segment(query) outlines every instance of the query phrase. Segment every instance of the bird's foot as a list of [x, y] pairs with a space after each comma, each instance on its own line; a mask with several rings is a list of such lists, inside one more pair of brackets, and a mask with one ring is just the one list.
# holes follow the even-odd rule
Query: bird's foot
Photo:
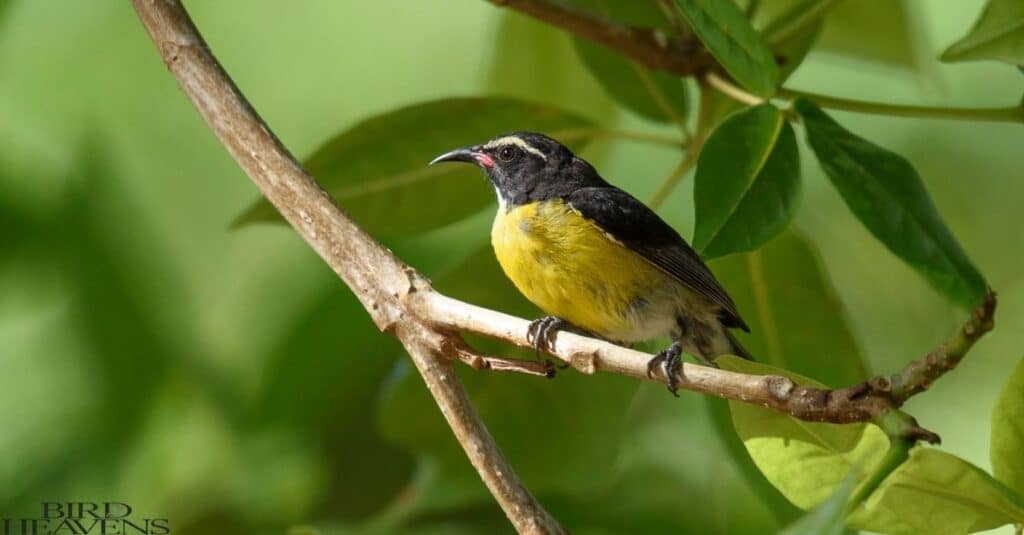
[[530, 323], [527, 332], [527, 341], [532, 344], [538, 360], [540, 360], [541, 351], [551, 349], [554, 341], [555, 334], [559, 331], [569, 328], [570, 324], [565, 320], [554, 316], [546, 316]]
[[665, 378], [667, 390], [676, 397], [678, 397], [678, 382], [677, 375], [682, 366], [681, 355], [682, 349], [680, 343], [674, 342], [667, 348], [659, 352], [654, 357], [650, 359], [647, 365], [647, 373], [648, 377], [653, 378], [656, 367], [660, 366]]

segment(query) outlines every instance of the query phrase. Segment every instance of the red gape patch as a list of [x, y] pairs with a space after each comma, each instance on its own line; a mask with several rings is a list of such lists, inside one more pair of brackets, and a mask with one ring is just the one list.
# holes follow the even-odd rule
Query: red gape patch
[[476, 153], [474, 155], [479, 165], [480, 165], [486, 168], [491, 168], [495, 165], [495, 161], [492, 157], [484, 153]]

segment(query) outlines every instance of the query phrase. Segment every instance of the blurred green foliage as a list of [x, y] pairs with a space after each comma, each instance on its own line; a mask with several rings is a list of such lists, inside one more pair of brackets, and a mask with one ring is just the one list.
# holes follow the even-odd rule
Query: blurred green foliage
[[[49, 3], [0, 0], [0, 267], [0, 510], [7, 516], [33, 516], [45, 500], [120, 500], [149, 515], [168, 517], [176, 533], [281, 533], [303, 524], [325, 533], [473, 533], [509, 529], [393, 340], [377, 331], [353, 297], [289, 229], [267, 225], [228, 230], [257, 194], [173, 84], [127, 3]], [[682, 84], [664, 106], [650, 87], [671, 91], [673, 80], [636, 70], [553, 29], [481, 2], [225, 2], [190, 2], [193, 17], [229, 72], [286, 144], [302, 157], [389, 112], [423, 102], [479, 96], [508, 98], [553, 110], [572, 127], [627, 128], [674, 137], [689, 108]], [[660, 386], [566, 371], [553, 381], [460, 371], [479, 410], [526, 483], [573, 533], [762, 533], [776, 531], [799, 515], [771, 483], [804, 508], [824, 500], [845, 476], [842, 470], [790, 473], [796, 489], [758, 471], [766, 455], [788, 455], [776, 425], [748, 458], [743, 443], [777, 416], [749, 406], [734, 411], [739, 439], [724, 404], [689, 394], [675, 401]], [[923, 509], [906, 530], [988, 528], [1020, 507], [998, 483], [972, 465], [988, 468], [1018, 493], [1014, 446], [989, 462], [990, 434], [1012, 436], [1019, 371], [1001, 396], [995, 425], [988, 418], [1024, 341], [1024, 274], [1019, 270], [1024, 234], [1015, 231], [1024, 182], [1018, 156], [1024, 148], [1019, 124], [958, 123], [836, 113], [844, 127], [912, 161], [945, 224], [1002, 299], [996, 328], [955, 371], [907, 406], [924, 425], [943, 434], [946, 452], [919, 449], [898, 479], [880, 492], [880, 503], [929, 503], [905, 493], [927, 484], [987, 505], [987, 514], [971, 518], [972, 507], [944, 504], [948, 517]], [[803, 198], [792, 225], [757, 251], [724, 257], [713, 264], [754, 329], [744, 343], [767, 362], [830, 384], [847, 384], [871, 371], [888, 372], [921, 355], [958, 325], [963, 315], [865, 230], [802, 146]], [[981, 106], [1019, 102], [1021, 75], [997, 62], [942, 65], [930, 58], [966, 33], [985, 2], [894, 3], [881, 18], [877, 2], [839, 1], [827, 20], [790, 37], [781, 76], [787, 76], [820, 31], [821, 40], [786, 86], [873, 100]], [[444, 178], [445, 197], [391, 214], [377, 199], [342, 196], [342, 203], [400, 254], [453, 296], [526, 317], [538, 314], [501, 275], [485, 243], [493, 206], [486, 182], [468, 173], [463, 177], [430, 177], [431, 196]], [[454, 145], [434, 136], [402, 136], [405, 129], [452, 128], [469, 143], [518, 126], [530, 113], [505, 114], [493, 133], [472, 109], [452, 115], [444, 126], [429, 117], [394, 123], [363, 140], [343, 177], [372, 181], [384, 161], [402, 174]], [[646, 199], [678, 163], [678, 149], [598, 136], [582, 152], [609, 180]], [[853, 466], [840, 453], [864, 445], [870, 426], [833, 427], [820, 433], [833, 447], [816, 458]], [[691, 177], [661, 205], [660, 213], [689, 238], [694, 227]], [[754, 28], [782, 28], [799, 10], [789, 0], [763, 0], [754, 18]], [[730, 73], [757, 88], [766, 76], [754, 62]], [[474, 344], [495, 354], [516, 354], [504, 346], [473, 339]], [[736, 108], [724, 98], [709, 97], [716, 110]]]

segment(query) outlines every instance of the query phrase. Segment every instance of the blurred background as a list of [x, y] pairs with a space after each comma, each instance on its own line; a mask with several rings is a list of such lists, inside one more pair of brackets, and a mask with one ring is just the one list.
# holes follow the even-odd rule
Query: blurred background
[[[125, 501], [143, 516], [169, 518], [173, 533], [402, 533], [511, 531], [441, 421], [436, 408], [395, 342], [378, 333], [347, 289], [289, 228], [275, 224], [229, 230], [232, 220], [257, 197], [257, 191], [224, 151], [169, 76], [128, 2], [0, 1], [0, 443], [0, 511], [6, 517], [36, 515], [43, 500]], [[621, 110], [579, 63], [567, 36], [482, 1], [454, 0], [365, 2], [220, 0], [188, 3], [195, 21], [230, 74], [286, 145], [300, 157], [360, 119], [425, 100], [457, 96], [510, 96], [568, 109], [603, 125], [673, 133]], [[783, 501], [763, 497], [720, 437], [706, 399], [687, 393], [674, 400], [661, 387], [609, 376], [585, 377], [568, 370], [552, 381], [462, 371], [479, 409], [526, 484], [575, 533], [667, 532], [770, 533], [794, 515]], [[912, 160], [953, 232], [1000, 296], [997, 327], [956, 370], [907, 406], [925, 426], [941, 434], [946, 450], [988, 469], [989, 414], [1003, 379], [1024, 351], [1024, 232], [1020, 232], [1024, 143], [1019, 125], [894, 118], [834, 112], [844, 126]], [[836, 304], [821, 322], [840, 323], [872, 372], [892, 372], [945, 338], [965, 316], [863, 230], [806, 152], [802, 150], [805, 186], [794, 228], [806, 237]], [[968, 29], [984, 2], [903, 1], [909, 32], [877, 53], [844, 42], [839, 27], [792, 77], [787, 87], [879, 101], [958, 106], [1000, 106], [1019, 102], [1023, 77], [1013, 69], [994, 63], [940, 64], [933, 58]], [[493, 206], [474, 217], [424, 235], [390, 239], [388, 245], [454, 296], [530, 317], [538, 314], [505, 284], [485, 243]], [[593, 142], [584, 153], [610, 181], [647, 199], [678, 162], [678, 151], [630, 142]], [[692, 230], [692, 179], [688, 179], [659, 210], [686, 237]], [[813, 329], [781, 335], [823, 349], [818, 366], [829, 368], [829, 337]], [[788, 267], [783, 255], [770, 273], [777, 283], [800, 286], [805, 265]]]

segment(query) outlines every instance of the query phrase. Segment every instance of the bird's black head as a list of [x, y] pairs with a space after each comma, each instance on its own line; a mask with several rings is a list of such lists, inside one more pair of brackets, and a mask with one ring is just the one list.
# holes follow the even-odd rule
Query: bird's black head
[[529, 132], [517, 132], [496, 137], [483, 144], [453, 150], [434, 159], [431, 164], [450, 161], [474, 163], [483, 170], [493, 185], [502, 203], [513, 206], [536, 201], [566, 196], [581, 187], [604, 185], [603, 181], [588, 163], [574, 155], [570, 150], [554, 139], [541, 134]]

